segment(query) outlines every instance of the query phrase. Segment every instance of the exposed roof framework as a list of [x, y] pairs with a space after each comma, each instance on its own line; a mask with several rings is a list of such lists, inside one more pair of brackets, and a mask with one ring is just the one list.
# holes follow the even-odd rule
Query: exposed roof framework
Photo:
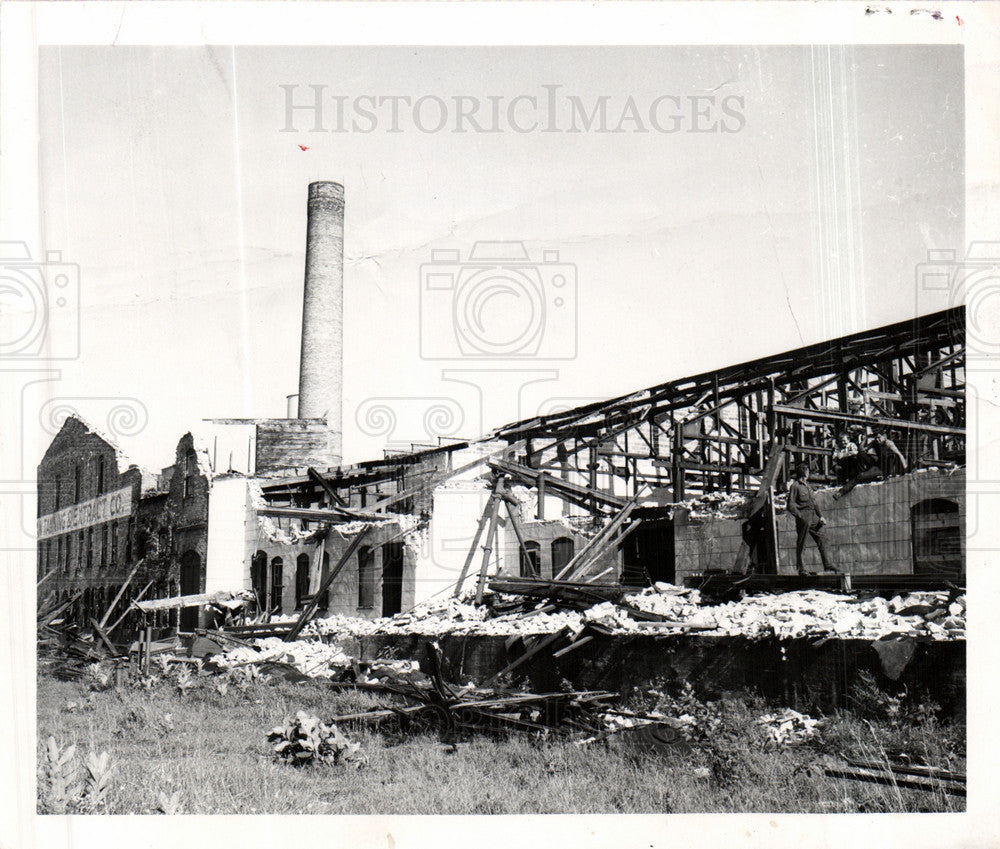
[[[832, 480], [831, 457], [835, 431], [886, 428], [913, 468], [965, 461], [965, 313], [960, 307], [665, 383], [632, 394], [546, 416], [533, 417], [498, 428], [492, 436], [509, 442], [525, 440], [525, 449], [514, 458], [518, 466], [501, 470], [522, 482], [541, 486], [599, 512], [649, 486], [677, 502], [709, 492], [758, 493], [773, 446], [779, 446], [791, 464], [808, 461], [820, 480]], [[594, 495], [589, 499], [573, 486], [589, 488]], [[778, 468], [774, 482], [780, 485], [786, 472]]]

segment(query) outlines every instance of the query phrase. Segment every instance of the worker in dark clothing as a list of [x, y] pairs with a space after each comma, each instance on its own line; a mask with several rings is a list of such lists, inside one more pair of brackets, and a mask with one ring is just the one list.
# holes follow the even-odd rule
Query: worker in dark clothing
[[835, 500], [841, 498], [859, 484], [877, 481], [902, 474], [906, 471], [907, 463], [905, 458], [893, 441], [889, 439], [885, 429], [879, 429], [864, 451], [859, 453], [859, 467], [857, 473], [834, 496]]
[[884, 429], [880, 429], [875, 432], [873, 441], [869, 447], [876, 460], [876, 464], [885, 478], [903, 474], [907, 471], [907, 463], [906, 459]]
[[825, 522], [816, 504], [813, 489], [808, 485], [809, 470], [808, 465], [802, 464], [796, 467], [793, 480], [789, 487], [787, 507], [789, 512], [795, 517], [797, 537], [796, 542], [796, 568], [799, 575], [810, 574], [803, 568], [802, 555], [807, 536], [811, 536], [816, 545], [825, 571], [834, 573], [838, 571], [831, 566], [825, 550], [823, 528]]

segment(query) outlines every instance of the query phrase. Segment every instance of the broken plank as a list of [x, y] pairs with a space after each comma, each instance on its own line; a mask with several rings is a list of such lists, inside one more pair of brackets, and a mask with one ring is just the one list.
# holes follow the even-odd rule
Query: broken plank
[[340, 572], [353, 555], [362, 541], [370, 531], [371, 527], [366, 527], [363, 531], [355, 536], [330, 573], [322, 582], [312, 602], [309, 603], [291, 629], [284, 637], [284, 641], [293, 641], [318, 608], [319, 599], [329, 588]]
[[593, 640], [593, 635], [586, 635], [567, 646], [553, 653], [553, 658], [560, 658]]
[[145, 563], [145, 558], [141, 558], [129, 573], [122, 585], [102, 617], [99, 624], [101, 628], [104, 628], [111, 614], [139, 569]]

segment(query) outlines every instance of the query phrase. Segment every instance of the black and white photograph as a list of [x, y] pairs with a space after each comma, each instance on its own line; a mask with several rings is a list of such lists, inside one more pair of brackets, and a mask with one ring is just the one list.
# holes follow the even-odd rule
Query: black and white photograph
[[995, 430], [1000, 348], [997, 54], [1000, 12], [990, 4], [801, 3], [174, 4], [7, 4], [2, 5], [0, 354], [6, 578], [2, 665], [10, 815], [0, 847], [157, 846], [206, 837], [260, 846], [319, 837], [352, 846], [492, 845], [504, 838], [586, 846], [749, 845], [996, 846], [992, 713], [997, 493]]

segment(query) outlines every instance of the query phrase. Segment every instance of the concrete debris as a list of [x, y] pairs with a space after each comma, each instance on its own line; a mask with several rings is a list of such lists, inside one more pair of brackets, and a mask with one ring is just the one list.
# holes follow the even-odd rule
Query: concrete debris
[[[919, 592], [889, 601], [879, 597], [864, 600], [817, 590], [789, 592], [776, 595], [758, 595], [716, 606], [701, 606], [699, 591], [663, 584], [623, 597], [623, 602], [637, 609], [666, 617], [670, 622], [656, 623], [656, 633], [682, 633], [694, 626], [705, 636], [740, 636], [755, 640], [770, 638], [834, 637], [873, 640], [892, 634], [947, 640], [965, 639], [965, 596], [960, 596], [949, 606], [947, 592]], [[303, 636], [331, 636], [406, 635], [438, 636], [443, 634], [510, 635], [550, 634], [565, 628], [576, 634], [589, 624], [598, 624], [616, 633], [648, 633], [649, 623], [640, 623], [619, 605], [604, 601], [585, 610], [547, 610], [528, 616], [522, 612], [494, 615], [489, 605], [475, 606], [467, 598], [432, 601], [390, 619], [367, 620], [338, 616], [311, 621], [303, 631]], [[918, 603], [927, 613], [910, 613]]]
[[[243, 666], [276, 663], [289, 665], [310, 678], [339, 679], [344, 671], [357, 665], [357, 661], [336, 645], [313, 640], [302, 640], [286, 642], [276, 636], [255, 640], [254, 647], [242, 646], [212, 657], [213, 664], [225, 670]], [[380, 660], [364, 665], [365, 669], [357, 668], [358, 680], [370, 682], [388, 675], [405, 676], [419, 671], [419, 663], [414, 660]]]
[[257, 640], [254, 648], [240, 646], [213, 658], [215, 664], [225, 669], [252, 664], [268, 662], [289, 664], [304, 674], [317, 678], [330, 677], [336, 672], [351, 665], [351, 658], [337, 646], [315, 641], [301, 641], [285, 642], [276, 636]]
[[775, 714], [769, 714], [762, 716], [757, 723], [762, 726], [770, 743], [780, 747], [798, 745], [818, 737], [821, 721], [813, 718], [789, 708]]

